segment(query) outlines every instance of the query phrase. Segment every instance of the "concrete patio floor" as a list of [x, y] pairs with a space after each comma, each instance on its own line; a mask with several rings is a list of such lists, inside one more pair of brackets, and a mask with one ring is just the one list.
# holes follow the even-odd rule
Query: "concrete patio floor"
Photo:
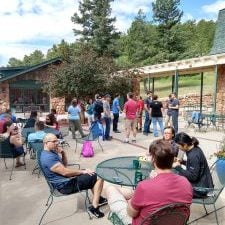
[[[35, 164], [34, 160], [29, 159], [29, 154], [26, 157], [27, 167], [26, 171], [24, 168], [16, 169], [12, 176], [12, 180], [9, 180], [9, 171], [5, 170], [3, 159], [0, 160], [0, 218], [0, 224], [5, 225], [11, 225], [15, 224], [20, 225], [37, 225], [45, 208], [45, 204], [49, 194], [49, 189], [42, 175], [39, 179], [36, 174], [32, 175], [31, 173]], [[130, 144], [126, 144], [121, 142], [124, 138], [124, 133], [118, 134], [112, 133], [114, 140], [102, 142], [104, 152], [100, 151], [98, 144], [94, 142], [95, 154], [94, 158], [84, 158], [79, 156], [81, 145], [78, 145], [78, 151], [74, 153], [75, 141], [71, 139], [71, 134], [66, 138], [70, 145], [70, 148], [66, 148], [68, 156], [70, 162], [76, 162], [81, 164], [82, 168], [89, 168], [94, 169], [98, 163], [106, 159], [119, 156], [138, 155], [145, 155], [150, 142], [155, 139], [152, 134], [147, 136], [138, 133], [136, 145]], [[42, 224], [61, 225], [82, 225], [80, 224], [99, 225], [101, 224], [108, 225], [112, 224], [107, 220], [108, 210], [109, 212], [108, 206], [102, 207], [102, 211], [105, 212], [105, 217], [101, 219], [95, 219], [89, 220], [88, 214], [85, 212], [84, 203], [84, 197], [80, 193], [66, 197], [60, 197], [55, 201], [45, 217]], [[218, 149], [220, 141], [224, 135], [224, 132], [213, 131], [209, 131], [205, 133], [195, 132], [190, 129], [187, 132], [191, 135], [197, 137], [204, 152], [211, 165], [215, 159], [215, 158], [210, 159], [210, 155]], [[203, 214], [205, 209], [200, 205], [191, 205], [191, 220]], [[214, 213], [192, 224], [207, 225], [212, 225], [216, 224]], [[220, 225], [225, 225], [225, 207], [218, 211]], [[225, 205], [225, 193], [222, 193], [217, 202], [218, 207]], [[181, 118], [180, 123], [180, 131], [185, 131], [184, 124]], [[119, 122], [120, 130], [123, 131], [123, 122]], [[10, 168], [11, 164], [11, 160], [7, 160], [7, 164]], [[212, 209], [211, 205], [208, 209]]]

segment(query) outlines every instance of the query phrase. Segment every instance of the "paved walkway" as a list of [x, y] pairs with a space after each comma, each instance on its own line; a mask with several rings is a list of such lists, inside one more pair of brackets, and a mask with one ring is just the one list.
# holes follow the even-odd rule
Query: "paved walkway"
[[[48, 188], [43, 177], [38, 178], [37, 175], [32, 175], [31, 172], [34, 166], [35, 162], [27, 157], [27, 170], [25, 171], [21, 168], [15, 170], [11, 181], [8, 180], [9, 176], [9, 172], [5, 170], [3, 160], [1, 160], [0, 167], [0, 187], [0, 224], [5, 225], [11, 225], [15, 224], [20, 225], [33, 225], [38, 224], [40, 218], [45, 209], [45, 205], [49, 192]], [[78, 151], [74, 153], [75, 143], [71, 138], [71, 134], [67, 139], [71, 147], [67, 149], [68, 156], [70, 162], [79, 162], [83, 168], [89, 168], [94, 169], [98, 162], [112, 157], [132, 155], [145, 155], [151, 141], [155, 139], [152, 135], [146, 136], [138, 134], [136, 144], [126, 144], [121, 142], [124, 138], [124, 133], [116, 134], [112, 133], [114, 140], [102, 142], [104, 152], [101, 152], [97, 143], [94, 143], [95, 151], [95, 156], [92, 158], [84, 158], [79, 156], [81, 145], [78, 146]], [[88, 216], [84, 209], [84, 198], [79, 194], [69, 196], [57, 199], [49, 211], [44, 219], [43, 224], [60, 225], [78, 225], [82, 224], [97, 225], [101, 224], [108, 225], [112, 224], [107, 220], [108, 206], [104, 206], [103, 209], [106, 215], [103, 219], [95, 219], [89, 220]], [[220, 141], [225, 133], [214, 131], [209, 131], [205, 133], [195, 132], [192, 130], [188, 130], [189, 134], [197, 137], [200, 141], [200, 145], [204, 151], [207, 158], [210, 164], [216, 159], [214, 158], [209, 159], [211, 154], [218, 149]], [[214, 214], [213, 214], [192, 224], [207, 225], [211, 225], [216, 224]], [[203, 212], [203, 206], [192, 205], [191, 210], [191, 220]], [[219, 215], [220, 225], [225, 224], [225, 209], [221, 209], [218, 213]], [[224, 205], [225, 201], [225, 195], [223, 193], [217, 204], [219, 206]], [[185, 131], [184, 123], [181, 119], [180, 124], [180, 131]], [[122, 119], [119, 125], [121, 131], [124, 130]], [[9, 167], [11, 162], [7, 160]]]

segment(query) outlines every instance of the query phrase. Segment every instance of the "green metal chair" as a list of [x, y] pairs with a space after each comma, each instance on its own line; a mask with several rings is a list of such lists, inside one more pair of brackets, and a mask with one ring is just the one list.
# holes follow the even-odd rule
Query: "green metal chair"
[[38, 159], [40, 156], [41, 152], [43, 149], [43, 141], [41, 140], [37, 140], [34, 142], [30, 142], [28, 143], [35, 155], [36, 160], [36, 164], [32, 172], [33, 175], [36, 170], [38, 171], [38, 179], [40, 176], [40, 172], [41, 174], [40, 168], [38, 163]]
[[[94, 121], [89, 129], [89, 132], [87, 136], [83, 138], [78, 138], [76, 135], [75, 139], [76, 143], [75, 148], [75, 153], [77, 148], [78, 143], [82, 144], [86, 141], [97, 141], [103, 153], [103, 148], [100, 142], [100, 136], [103, 136], [104, 130], [103, 125], [98, 121]], [[101, 129], [97, 127], [99, 127], [100, 125]], [[81, 156], [81, 151], [80, 154]]]
[[[69, 196], [61, 193], [56, 189], [53, 186], [44, 172], [41, 166], [40, 158], [42, 149], [41, 150], [37, 152], [38, 165], [41, 172], [45, 178], [46, 181], [49, 187], [50, 193], [46, 204], [47, 208], [46, 209], [42, 215], [42, 216], [39, 222], [39, 225], [41, 225], [43, 219], [49, 209], [53, 203], [53, 201], [54, 197]], [[89, 219], [93, 219], [92, 218], [88, 210], [88, 204], [91, 204], [90, 199], [88, 194], [88, 190], [84, 190], [79, 192], [82, 196], [82, 192], [86, 193], [85, 194], [84, 199], [85, 197], [85, 207], [87, 212], [89, 216]], [[60, 180], [57, 181], [59, 182], [63, 182], [68, 181], [72, 178], [63, 178]], [[80, 170], [80, 165], [78, 164], [69, 164], [69, 166], [73, 165], [77, 165]], [[72, 193], [75, 194], [77, 193]], [[79, 187], [78, 188], [79, 190]]]
[[[4, 140], [0, 140], [0, 158], [3, 158], [4, 159], [5, 169], [9, 169], [8, 168], [6, 164], [6, 160], [7, 158], [11, 158], [13, 162], [13, 163], [10, 173], [9, 180], [13, 179], [12, 178], [12, 174], [15, 167], [15, 160], [16, 156], [13, 153], [11, 146], [10, 146], [8, 141]], [[23, 157], [24, 167], [26, 169], [25, 157], [25, 153], [21, 156]]]
[[[218, 161], [216, 161], [212, 166], [210, 169], [211, 171], [212, 179], [213, 177], [214, 188], [209, 188], [197, 187], [193, 189], [204, 192], [205, 191], [208, 193], [206, 197], [204, 198], [194, 198], [192, 202], [192, 203], [196, 204], [200, 204], [203, 205], [205, 212], [206, 213], [202, 216], [189, 222], [187, 223], [190, 224], [202, 218], [203, 218], [212, 213], [215, 213], [216, 221], [217, 225], [219, 225], [217, 210], [223, 208], [224, 206], [221, 207], [217, 209], [215, 204], [217, 200], [222, 192], [224, 188], [224, 185], [221, 181], [217, 173], [216, 169], [216, 165]], [[213, 211], [209, 212], [208, 211], [206, 207], [208, 205], [213, 205]]]
[[[140, 225], [185, 225], [189, 217], [190, 213], [190, 206], [186, 204], [178, 203], [172, 203], [174, 204], [169, 204], [162, 207], [147, 216], [141, 221]], [[121, 220], [116, 213], [110, 213], [108, 219], [115, 225], [124, 225], [124, 224]]]

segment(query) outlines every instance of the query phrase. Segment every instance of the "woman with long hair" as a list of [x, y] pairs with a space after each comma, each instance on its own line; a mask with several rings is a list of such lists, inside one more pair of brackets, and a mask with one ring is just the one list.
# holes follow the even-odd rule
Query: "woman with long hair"
[[47, 115], [45, 121], [45, 126], [51, 128], [58, 130], [59, 130], [59, 126], [55, 116], [55, 115], [51, 113]]
[[24, 153], [25, 154], [23, 146], [23, 140], [21, 136], [18, 132], [18, 127], [15, 126], [12, 121], [8, 121], [4, 123], [3, 128], [3, 132], [2, 136], [7, 139], [4, 141], [8, 141], [13, 153], [14, 157], [16, 157], [16, 167], [24, 166], [25, 164], [20, 161], [20, 155], [21, 157]]
[[[179, 133], [175, 136], [174, 140], [179, 148], [181, 150], [185, 152], [187, 157], [187, 161], [180, 162], [178, 161], [174, 162], [173, 166], [179, 173], [181, 175], [186, 177], [192, 185], [194, 187], [214, 188], [213, 187], [213, 183], [208, 164], [205, 156], [203, 152], [199, 146], [199, 142], [195, 137], [191, 137], [187, 134], [183, 132], [180, 133]], [[196, 198], [206, 197], [208, 192], [206, 191], [201, 191], [194, 189], [194, 193], [193, 193]], [[186, 165], [186, 169], [181, 168], [181, 163], [185, 165]]]

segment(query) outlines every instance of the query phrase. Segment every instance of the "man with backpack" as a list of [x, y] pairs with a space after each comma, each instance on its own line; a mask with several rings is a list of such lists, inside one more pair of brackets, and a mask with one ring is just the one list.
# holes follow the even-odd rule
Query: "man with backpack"
[[93, 104], [93, 108], [94, 120], [100, 120], [101, 118], [101, 114], [103, 111], [103, 103], [100, 95], [98, 94], [96, 94], [95, 97], [95, 102]]
[[[66, 153], [63, 149], [58, 146], [59, 143], [57, 137], [53, 134], [50, 133], [45, 136], [43, 141], [44, 145], [44, 149], [41, 153], [40, 159], [40, 163], [45, 175], [56, 190], [63, 194], [69, 194], [76, 193], [83, 190], [91, 189], [93, 194], [92, 205], [88, 207], [88, 211], [94, 216], [98, 218], [104, 217], [104, 213], [99, 210], [99, 206], [107, 204], [107, 199], [101, 196], [101, 194], [103, 187], [103, 180], [97, 178], [97, 174], [93, 171], [89, 169], [79, 170], [81, 169], [75, 169], [67, 167], [68, 163]], [[66, 180], [62, 178], [72, 178], [65, 181]]]

